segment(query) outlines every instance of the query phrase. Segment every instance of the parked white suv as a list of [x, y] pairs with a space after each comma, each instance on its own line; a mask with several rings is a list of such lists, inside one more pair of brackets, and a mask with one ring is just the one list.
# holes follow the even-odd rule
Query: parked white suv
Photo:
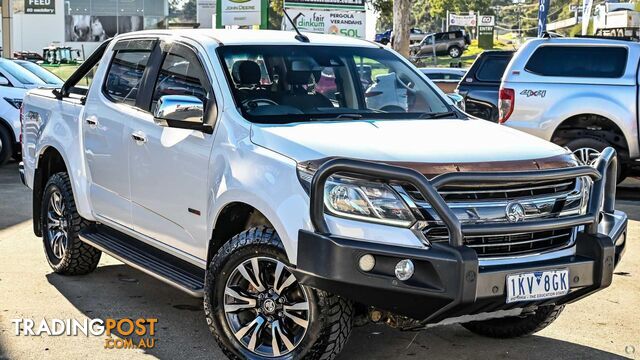
[[591, 163], [607, 146], [615, 147], [621, 159], [619, 173], [621, 181], [630, 167], [640, 158], [637, 104], [640, 96], [638, 91], [640, 52], [640, 45], [636, 42], [602, 39], [582, 38], [547, 38], [531, 40], [524, 44], [514, 56], [504, 73], [499, 98], [500, 123], [521, 130], [571, 149], [582, 162]]
[[[69, 276], [94, 271], [103, 251], [190, 294], [204, 297], [205, 316], [216, 341], [230, 358], [332, 359], [343, 349], [355, 320], [383, 322], [404, 330], [422, 329], [430, 324], [460, 322], [471, 331], [488, 336], [511, 337], [536, 332], [554, 321], [565, 305], [608, 286], [625, 247], [627, 215], [614, 209], [616, 157], [613, 148], [605, 149], [594, 166], [578, 166], [572, 153], [544, 140], [488, 122], [467, 117], [415, 67], [398, 54], [369, 42], [342, 37], [274, 31], [206, 30], [133, 32], [103, 43], [59, 90], [31, 90], [24, 100], [22, 178], [33, 191], [34, 232], [43, 239], [47, 261], [55, 272]], [[366, 63], [377, 74], [396, 73], [409, 89], [406, 109], [369, 109], [361, 71]], [[77, 85], [96, 66], [95, 76], [89, 89]]]
[[46, 83], [39, 78], [30, 71], [18, 65], [15, 61], [0, 58], [0, 166], [4, 164], [12, 157], [19, 159], [19, 149], [20, 117], [19, 110], [24, 96], [27, 90], [41, 86], [46, 86]]

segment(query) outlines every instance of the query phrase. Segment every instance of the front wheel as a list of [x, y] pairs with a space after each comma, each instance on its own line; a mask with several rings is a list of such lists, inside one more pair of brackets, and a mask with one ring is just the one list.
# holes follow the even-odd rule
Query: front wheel
[[534, 313], [522, 316], [518, 316], [463, 323], [462, 326], [474, 333], [484, 336], [496, 338], [511, 338], [529, 335], [542, 330], [556, 320], [564, 308], [564, 306], [545, 306], [537, 308]]
[[249, 358], [320, 359], [333, 359], [343, 348], [351, 331], [353, 319], [353, 307], [351, 303], [337, 296], [301, 285], [292, 272], [279, 237], [272, 228], [261, 226], [239, 233], [222, 247], [212, 260], [206, 274], [204, 308], [209, 327], [222, 350], [231, 359]]

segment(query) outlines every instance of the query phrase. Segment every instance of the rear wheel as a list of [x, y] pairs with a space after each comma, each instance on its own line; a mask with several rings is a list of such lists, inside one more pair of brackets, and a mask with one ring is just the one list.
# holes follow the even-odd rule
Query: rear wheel
[[451, 58], [456, 58], [460, 57], [462, 53], [460, 48], [457, 46], [452, 46], [448, 49], [448, 53]]
[[538, 308], [535, 312], [524, 316], [510, 317], [463, 323], [462, 326], [474, 333], [484, 336], [496, 338], [511, 338], [529, 335], [542, 330], [556, 320], [564, 308], [564, 306], [544, 306]]
[[231, 359], [249, 358], [322, 359], [332, 359], [341, 351], [349, 336], [353, 320], [353, 307], [351, 303], [337, 296], [301, 285], [291, 271], [280, 239], [272, 228], [261, 226], [242, 232], [224, 245], [212, 260], [206, 275], [204, 307], [208, 324], [223, 352]]
[[6, 128], [0, 125], [0, 165], [5, 165], [14, 154], [14, 148], [11, 135]]
[[[581, 164], [590, 165], [594, 163], [606, 147], [614, 147], [613, 145], [604, 140], [593, 138], [582, 138], [571, 140], [564, 145], [571, 150]], [[618, 161], [617, 182], [619, 183], [623, 181], [626, 176], [623, 165]]]

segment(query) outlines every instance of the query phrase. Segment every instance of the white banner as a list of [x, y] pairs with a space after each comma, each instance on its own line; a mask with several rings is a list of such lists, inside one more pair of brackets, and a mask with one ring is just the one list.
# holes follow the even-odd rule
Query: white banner
[[222, 15], [221, 20], [223, 26], [230, 25], [246, 26], [255, 25], [261, 25], [261, 0], [219, 0], [222, 1], [221, 8]]
[[582, 26], [582, 35], [587, 35], [589, 23], [590, 21], [593, 2], [593, 0], [583, 0], [583, 5]]
[[[285, 9], [289, 15], [294, 21], [300, 31], [307, 32], [341, 35], [351, 37], [365, 39], [366, 23], [366, 13], [362, 11], [321, 10], [293, 9]], [[283, 30], [293, 30], [291, 24], [285, 19], [283, 19]]]
[[477, 24], [476, 14], [470, 15], [463, 15], [449, 14], [449, 25], [452, 26], [468, 26], [475, 27]]

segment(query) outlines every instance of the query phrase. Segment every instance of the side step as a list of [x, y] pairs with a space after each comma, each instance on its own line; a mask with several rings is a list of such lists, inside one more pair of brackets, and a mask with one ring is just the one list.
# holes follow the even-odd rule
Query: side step
[[125, 234], [102, 225], [97, 225], [82, 231], [79, 235], [81, 240], [127, 264], [196, 297], [202, 297], [204, 292], [204, 280], [205, 270], [174, 256], [161, 251], [154, 247]]

